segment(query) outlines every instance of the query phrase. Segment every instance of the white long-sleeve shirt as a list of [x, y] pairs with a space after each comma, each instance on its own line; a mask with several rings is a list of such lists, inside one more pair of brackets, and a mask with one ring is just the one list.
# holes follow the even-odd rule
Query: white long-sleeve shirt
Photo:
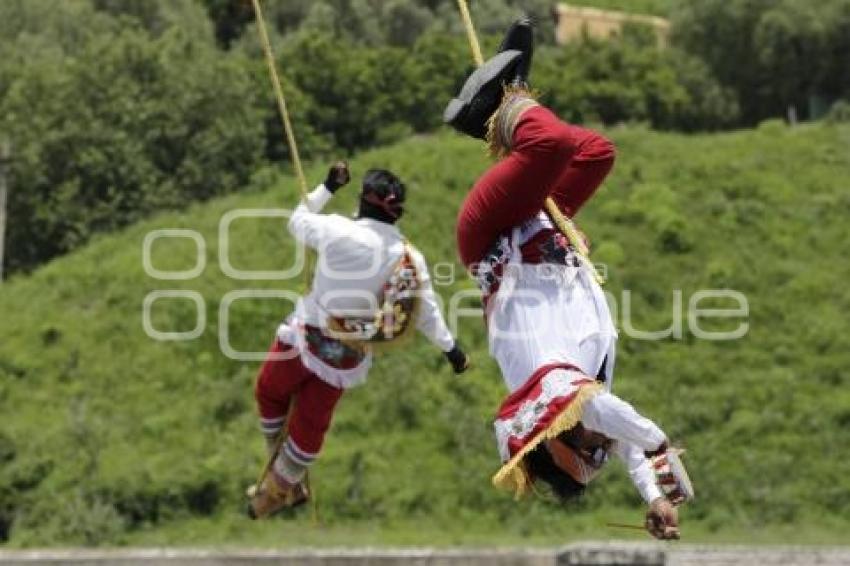
[[611, 451], [625, 463], [632, 481], [644, 500], [648, 503], [662, 496], [649, 460], [645, 456], [645, 451], [655, 451], [667, 437], [656, 424], [641, 415], [628, 403], [608, 392], [604, 392], [589, 400], [585, 405], [581, 421], [587, 429], [601, 433], [614, 441]]
[[[368, 218], [354, 219], [335, 214], [319, 214], [333, 195], [321, 184], [293, 212], [288, 225], [290, 233], [300, 242], [318, 251], [318, 258], [311, 290], [301, 301], [294, 316], [300, 322], [326, 329], [328, 317], [372, 316], [380, 306], [378, 302], [381, 291], [404, 252], [405, 240], [396, 226]], [[451, 350], [455, 342], [445, 323], [431, 283], [427, 263], [421, 253], [412, 246], [408, 246], [418, 271], [420, 282], [420, 307], [416, 328], [445, 353]], [[355, 370], [335, 370], [310, 357], [302, 348], [302, 359], [308, 367], [326, 381], [338, 387], [347, 388], [363, 381], [371, 363], [371, 355]], [[298, 344], [292, 319], [280, 327], [278, 337], [286, 343]]]

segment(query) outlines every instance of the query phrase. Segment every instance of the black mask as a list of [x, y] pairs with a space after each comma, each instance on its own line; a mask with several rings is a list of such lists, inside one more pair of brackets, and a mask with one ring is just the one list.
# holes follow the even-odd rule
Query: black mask
[[394, 174], [386, 170], [380, 169], [372, 169], [367, 172], [363, 180], [358, 217], [363, 218], [369, 218], [391, 224], [397, 222], [404, 212], [404, 204], [406, 193], [406, 188]]

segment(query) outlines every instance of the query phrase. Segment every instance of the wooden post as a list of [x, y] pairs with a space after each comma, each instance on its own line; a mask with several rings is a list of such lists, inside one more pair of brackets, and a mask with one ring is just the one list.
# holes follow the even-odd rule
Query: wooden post
[[7, 194], [8, 189], [7, 180], [7, 165], [11, 156], [11, 151], [8, 142], [0, 142], [0, 285], [4, 278], [4, 264], [5, 242]]

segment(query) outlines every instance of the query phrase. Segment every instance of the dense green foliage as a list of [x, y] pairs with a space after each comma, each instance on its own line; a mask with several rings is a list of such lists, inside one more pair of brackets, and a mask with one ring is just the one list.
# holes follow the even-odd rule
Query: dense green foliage
[[660, 51], [654, 48], [654, 38], [627, 28], [625, 36], [618, 41], [590, 41], [542, 51], [536, 63], [534, 85], [541, 91], [541, 100], [566, 118], [576, 123], [599, 122], [609, 125], [631, 122], [644, 122], [657, 129], [671, 129], [687, 131], [720, 129], [735, 124], [738, 116], [738, 106], [732, 93], [718, 85], [702, 61], [677, 50]]
[[[31, 267], [78, 246], [96, 232], [123, 226], [159, 209], [181, 206], [186, 202], [228, 192], [245, 185], [265, 152], [263, 120], [274, 117], [257, 87], [262, 76], [252, 77], [252, 68], [234, 56], [224, 57], [202, 24], [196, 31], [185, 26], [149, 24], [161, 34], [143, 28], [137, 19], [115, 19], [81, 2], [61, 3], [39, 0], [3, 3], [0, 7], [0, 80], [0, 133], [13, 144], [12, 189], [9, 205], [8, 265], [12, 270]], [[168, 4], [173, 8], [182, 5], [189, 13], [180, 20], [205, 24], [204, 11], [190, 2]]]
[[[283, 35], [301, 30], [324, 32], [353, 41], [374, 46], [381, 45], [412, 46], [421, 35], [433, 32], [459, 34], [463, 32], [462, 23], [458, 17], [456, 0], [266, 0], [263, 5], [275, 32]], [[541, 41], [551, 43], [554, 39], [553, 0], [470, 0], [468, 4], [477, 30], [485, 34], [501, 34], [505, 24], [522, 13], [530, 15], [537, 23]], [[229, 46], [245, 33], [253, 20], [250, 3], [239, 0], [202, 0], [215, 24], [217, 37], [222, 45]], [[669, 11], [673, 0], [581, 0], [568, 2], [573, 6], [583, 6], [665, 16]]]
[[[0, 4], [0, 134], [12, 142], [15, 157], [10, 174], [12, 187], [6, 265], [11, 272], [31, 269], [86, 242], [93, 234], [117, 229], [161, 209], [171, 209], [247, 186], [251, 173], [266, 163], [289, 158], [253, 26], [229, 51], [218, 47], [204, 8], [194, 0], [121, 2], [110, 0], [12, 0]], [[309, 16], [297, 32], [277, 23], [281, 68], [302, 154], [308, 158], [327, 154], [333, 148], [347, 152], [399, 140], [414, 132], [427, 132], [439, 127], [443, 108], [471, 67], [468, 46], [460, 29], [431, 26], [421, 34], [405, 31], [406, 43], [343, 33], [332, 26], [313, 26]], [[737, 109], [730, 94], [721, 88], [701, 61], [674, 50], [662, 52], [637, 29], [617, 41], [542, 48], [538, 53], [535, 77], [545, 102], [575, 121], [597, 120], [609, 124], [630, 121], [646, 122], [657, 128], [691, 130], [717, 129], [735, 123]], [[496, 31], [513, 17], [511, 9], [483, 10], [483, 31]], [[383, 20], [346, 12], [338, 2], [344, 22], [359, 21], [384, 31]], [[297, 9], [297, 4], [279, 3], [270, 5], [271, 22], [288, 22], [287, 10]], [[376, 10], [401, 10], [408, 2], [366, 4]], [[492, 53], [499, 38], [485, 35], [485, 48]], [[434, 8], [453, 11], [452, 2]]]
[[680, 0], [673, 15], [673, 27], [675, 43], [704, 59], [721, 82], [735, 90], [742, 109], [742, 119], [745, 124], [754, 124], [767, 117], [784, 116], [788, 107], [795, 106], [801, 116], [809, 115], [813, 103], [825, 104], [841, 98], [850, 98], [850, 0], [826, 0], [815, 2], [803, 0]]
[[[289, 206], [297, 197], [293, 181], [258, 173], [251, 191], [153, 218], [93, 243], [26, 276], [18, 275], [0, 289], [0, 535], [15, 545], [110, 544], [143, 540], [225, 543], [229, 540], [328, 544], [330, 532], [349, 532], [348, 542], [389, 542], [398, 524], [412, 530], [407, 542], [427, 543], [438, 535], [453, 542], [559, 541], [582, 534], [596, 538], [623, 534], [598, 530], [602, 521], [638, 517], [639, 498], [618, 465], [611, 465], [582, 502], [565, 510], [533, 499], [517, 504], [488, 485], [498, 463], [489, 421], [504, 392], [495, 364], [489, 361], [480, 318], [461, 319], [460, 338], [474, 356], [475, 369], [454, 379], [440, 354], [423, 339], [378, 361], [368, 384], [345, 395], [314, 478], [325, 529], [306, 534], [307, 518], [256, 525], [241, 517], [242, 489], [256, 477], [263, 450], [254, 415], [251, 386], [258, 364], [231, 361], [219, 352], [218, 309], [226, 293], [241, 288], [300, 289], [300, 281], [243, 282], [224, 278], [218, 265], [218, 225], [223, 214], [237, 208]], [[650, 342], [622, 336], [615, 389], [662, 425], [672, 438], [690, 448], [687, 460], [700, 497], [683, 511], [685, 533], [718, 531], [720, 538], [786, 526], [793, 542], [802, 526], [846, 534], [850, 488], [846, 471], [850, 418], [846, 371], [850, 266], [846, 259], [850, 128], [843, 124], [790, 128], [771, 121], [753, 132], [692, 136], [656, 133], [640, 128], [611, 130], [621, 157], [612, 177], [578, 220], [595, 241], [595, 259], [609, 265], [612, 294], [622, 306], [621, 290], [631, 290], [635, 327], [646, 331], [669, 327], [674, 289], [682, 289], [685, 303], [700, 288], [734, 288], [746, 294], [750, 307], [750, 333], [732, 343], [699, 340], [685, 327], [683, 339]], [[409, 184], [411, 209], [402, 226], [431, 262], [455, 262], [451, 220], [468, 186], [487, 164], [479, 144], [447, 134], [431, 138], [414, 137], [396, 146], [365, 153], [352, 162], [356, 175], [377, 164], [397, 171]], [[203, 295], [207, 317], [202, 338], [177, 344], [152, 341], [142, 330], [141, 307], [150, 290], [195, 289]], [[206, 239], [207, 268], [191, 281], [157, 281], [142, 271], [142, 241], [150, 230], [178, 227], [198, 230]], [[230, 262], [240, 269], [282, 269], [291, 262], [292, 244], [277, 220], [239, 220], [231, 226]], [[238, 301], [231, 306], [230, 337], [237, 350], [264, 351], [287, 305], [269, 299]], [[192, 301], [165, 298], [153, 306], [153, 322], [159, 330], [183, 331], [195, 326]], [[154, 244], [152, 261], [158, 269], [189, 270], [196, 255], [190, 241]], [[351, 211], [355, 194], [348, 188], [331, 205], [332, 211]], [[473, 284], [462, 277], [438, 289], [445, 299]], [[321, 179], [323, 164], [310, 169], [311, 180]], [[724, 329], [738, 325], [731, 320], [717, 322]]]
[[[242, 488], [254, 478], [261, 454], [250, 390], [257, 364], [234, 362], [219, 353], [218, 306], [226, 292], [244, 287], [279, 288], [278, 282], [242, 283], [224, 278], [216, 264], [218, 219], [228, 210], [293, 203], [296, 189], [267, 166], [288, 159], [247, 2], [232, 0], [4, 0], [0, 5], [0, 136], [13, 142], [6, 267], [19, 274], [0, 290], [0, 538], [17, 545], [274, 540], [276, 524], [250, 525], [238, 514]], [[791, 130], [770, 121], [754, 132], [694, 137], [655, 133], [641, 127], [611, 130], [622, 155], [615, 176], [583, 219], [597, 243], [597, 257], [612, 269], [612, 294], [631, 290], [638, 329], [667, 327], [674, 288], [690, 294], [706, 286], [736, 288], [749, 296], [751, 332], [741, 341], [713, 344], [692, 337], [658, 343], [623, 338], [617, 388], [687, 445], [700, 499], [686, 511], [687, 526], [704, 533], [811, 525], [836, 533], [848, 527], [847, 434], [850, 423], [844, 369], [850, 361], [839, 340], [847, 332], [847, 264], [840, 252], [850, 202], [841, 189], [850, 171], [850, 104], [838, 102], [823, 126]], [[842, 0], [814, 4], [796, 0], [592, 0], [582, 4], [674, 15], [675, 48], [660, 52], [641, 28], [628, 28], [620, 40], [555, 47], [543, 0], [481, 0], [470, 2], [486, 51], [491, 53], [505, 24], [523, 8], [537, 16], [542, 36], [533, 78], [542, 100], [572, 122], [641, 123], [657, 129], [704, 131], [755, 123], [795, 105], [805, 117], [808, 101], [850, 98], [850, 2]], [[565, 530], [594, 536], [602, 515], [638, 508], [634, 492], [622, 475], [610, 470], [583, 502], [564, 512], [542, 502], [516, 504], [487, 485], [497, 462], [488, 423], [504, 391], [489, 359], [479, 318], [462, 320], [461, 338], [476, 358], [476, 370], [461, 379], [452, 379], [440, 355], [423, 342], [379, 362], [370, 384], [347, 395], [315, 477], [323, 516], [330, 525], [356, 533], [355, 542], [389, 543], [398, 524], [416, 533], [406, 542], [560, 540]], [[479, 146], [445, 134], [431, 140], [420, 137], [439, 127], [442, 108], [471, 66], [454, 0], [267, 0], [266, 6], [302, 153], [313, 160], [410, 138], [401, 145], [360, 155], [354, 167], [391, 166], [410, 183], [416, 204], [404, 227], [432, 261], [454, 262], [450, 220], [464, 192], [485, 163]], [[140, 244], [150, 229], [195, 228], [206, 238], [208, 265], [201, 278], [183, 283], [151, 280], [141, 269]], [[197, 289], [205, 299], [207, 320], [201, 340], [158, 344], [142, 332], [140, 310], [148, 291], [172, 288]], [[277, 223], [240, 221], [234, 224], [231, 260], [244, 270], [287, 263], [293, 248]], [[243, 300], [233, 306], [230, 334], [237, 349], [263, 350], [286, 305]], [[184, 330], [194, 325], [194, 306], [186, 300], [163, 300], [152, 309], [156, 328]], [[185, 269], [195, 256], [188, 240], [153, 248], [157, 268]], [[472, 284], [462, 279], [439, 289], [446, 299]], [[80, 251], [27, 275], [23, 273], [78, 247]], [[297, 527], [305, 542], [328, 542]], [[177, 211], [125, 228], [163, 209]], [[351, 209], [351, 190], [334, 208]]]
[[[357, 43], [373, 46], [391, 45], [398, 46], [411, 46], [425, 33], [448, 33], [458, 35], [464, 34], [455, 0], [268, 0], [262, 4], [274, 32], [283, 35], [294, 33], [323, 33]], [[531, 15], [538, 24], [543, 40], [552, 40], [554, 27], [551, 12], [552, 2], [548, 0], [473, 0], [469, 5], [477, 30], [482, 34], [501, 33], [506, 23], [524, 12]], [[203, 0], [216, 26], [217, 36], [223, 45], [228, 46], [243, 35], [249, 34], [253, 17], [249, 3], [238, 0]]]

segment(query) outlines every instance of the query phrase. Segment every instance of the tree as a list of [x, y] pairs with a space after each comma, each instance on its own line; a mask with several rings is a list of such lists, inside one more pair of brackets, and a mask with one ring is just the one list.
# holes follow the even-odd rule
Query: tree
[[128, 27], [119, 32], [92, 36], [71, 58], [56, 54], [18, 68], [2, 102], [0, 126], [18, 149], [11, 171], [19, 190], [12, 192], [9, 204], [11, 218], [9, 266], [12, 270], [32, 267], [85, 242], [93, 233], [123, 226], [157, 209], [183, 206], [188, 202], [217, 195], [243, 186], [263, 157], [265, 142], [263, 123], [271, 108], [261, 102], [248, 66], [238, 59], [222, 57], [213, 44], [192, 38], [181, 28], [171, 28], [154, 40], [142, 29]]
[[754, 31], [754, 40], [757, 50], [758, 62], [766, 75], [772, 77], [772, 98], [779, 112], [790, 106], [805, 108], [810, 97], [815, 94], [828, 64], [826, 48], [828, 44], [827, 26], [820, 13], [821, 7], [815, 7], [810, 3], [797, 0], [785, 0], [763, 14]]
[[828, 3], [830, 4], [823, 9], [823, 18], [828, 24], [826, 31], [828, 50], [835, 55], [828, 58], [825, 63], [819, 87], [822, 94], [831, 99], [843, 97], [850, 100], [850, 57], [846, 56], [850, 53], [850, 0], [841, 0]]
[[425, 7], [419, 6], [406, 0], [392, 0], [387, 2], [383, 10], [384, 19], [386, 23], [386, 37], [389, 44], [397, 46], [412, 46], [422, 34], [433, 25], [434, 14]]
[[254, 20], [254, 16], [251, 3], [241, 0], [202, 0], [205, 7], [214, 26], [216, 38], [220, 45], [227, 48], [237, 39], [241, 36], [246, 25]]
[[[326, 33], [359, 44], [374, 46], [387, 45], [412, 46], [424, 33], [438, 31], [462, 34], [462, 28], [456, 0], [268, 0], [263, 3], [265, 14], [271, 28], [281, 35], [289, 35], [305, 28]], [[472, 0], [470, 4], [477, 30], [483, 34], [501, 34], [509, 23], [524, 12], [536, 20], [540, 41], [551, 42], [555, 36], [551, 0]], [[215, 26], [217, 39], [222, 46], [229, 47], [244, 35], [253, 17], [250, 0], [202, 0]], [[120, 0], [96, 0], [107, 4], [120, 6]]]
[[705, 60], [711, 70], [723, 84], [736, 92], [744, 123], [753, 124], [765, 118], [784, 115], [788, 105], [796, 105], [804, 116], [809, 97], [819, 95], [833, 99], [849, 88], [847, 55], [850, 42], [850, 2], [846, 0], [825, 0], [816, 4], [801, 0], [682, 0], [673, 14], [673, 43]]
[[737, 118], [737, 105], [731, 92], [718, 84], [703, 62], [676, 49], [658, 50], [653, 38], [640, 33], [627, 32], [619, 39], [604, 41], [589, 40], [582, 43], [541, 50], [535, 64], [534, 84], [542, 92], [542, 100], [568, 120], [579, 123], [597, 121], [607, 124], [635, 121], [648, 123], [657, 128], [686, 130], [717, 129], [734, 123]]

